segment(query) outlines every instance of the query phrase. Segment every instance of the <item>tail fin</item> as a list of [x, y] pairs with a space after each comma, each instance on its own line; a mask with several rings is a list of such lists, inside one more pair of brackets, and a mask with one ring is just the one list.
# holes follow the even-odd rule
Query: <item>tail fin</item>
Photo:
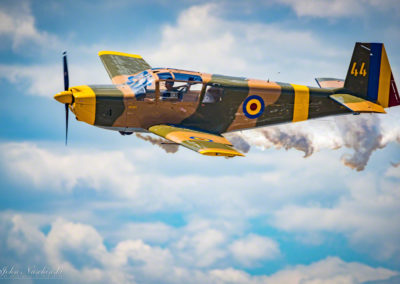
[[393, 106], [400, 105], [400, 96], [397, 89], [386, 52], [383, 43], [361, 43], [357, 42], [354, 49], [351, 61], [345, 81], [344, 88], [357, 96], [379, 104], [385, 108]]

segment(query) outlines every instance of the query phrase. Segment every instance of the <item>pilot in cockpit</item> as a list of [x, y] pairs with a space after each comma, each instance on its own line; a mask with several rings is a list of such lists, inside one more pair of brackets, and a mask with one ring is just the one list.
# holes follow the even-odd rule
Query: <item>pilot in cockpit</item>
[[165, 86], [166, 90], [164, 91], [162, 95], [164, 99], [170, 99], [175, 100], [173, 99], [182, 100], [183, 93], [182, 92], [182, 86], [176, 87], [174, 87], [174, 81], [168, 80], [166, 81], [165, 82]]

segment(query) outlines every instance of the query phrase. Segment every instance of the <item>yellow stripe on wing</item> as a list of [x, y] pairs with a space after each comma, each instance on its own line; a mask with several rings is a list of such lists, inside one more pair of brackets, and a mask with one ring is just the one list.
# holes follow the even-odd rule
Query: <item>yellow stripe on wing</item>
[[244, 156], [243, 154], [237, 151], [233, 150], [216, 148], [208, 148], [204, 149], [200, 149], [198, 152], [203, 155], [214, 156]]
[[293, 86], [295, 94], [294, 101], [293, 119], [292, 121], [294, 122], [306, 120], [308, 119], [309, 107], [309, 88], [306, 86], [301, 85], [291, 84]]
[[137, 58], [141, 58], [143, 57], [139, 55], [126, 53], [113, 51], [102, 51], [98, 52], [99, 57], [100, 56], [105, 55], [112, 55], [123, 56]]

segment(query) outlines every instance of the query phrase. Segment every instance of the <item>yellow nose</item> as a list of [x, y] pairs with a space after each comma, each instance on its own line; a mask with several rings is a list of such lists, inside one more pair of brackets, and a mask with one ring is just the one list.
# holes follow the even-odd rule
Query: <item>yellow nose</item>
[[61, 103], [66, 104], [71, 104], [73, 100], [73, 96], [71, 91], [63, 91], [58, 93], [54, 96], [54, 100], [55, 99]]
[[76, 117], [79, 121], [83, 121], [89, 124], [93, 125], [95, 121], [96, 105], [96, 96], [94, 92], [90, 87], [86, 85], [70, 87], [69, 90], [61, 92], [55, 95], [54, 98], [61, 103], [65, 104], [69, 104], [70, 110], [74, 113]]

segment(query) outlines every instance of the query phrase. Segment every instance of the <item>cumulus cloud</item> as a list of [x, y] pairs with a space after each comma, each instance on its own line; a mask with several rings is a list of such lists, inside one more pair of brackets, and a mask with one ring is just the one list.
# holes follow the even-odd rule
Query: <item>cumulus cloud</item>
[[[397, 262], [400, 248], [397, 244], [400, 237], [400, 233], [399, 229], [400, 223], [399, 219], [400, 213], [398, 185], [398, 178], [392, 181], [376, 182], [374, 177], [369, 175], [359, 179], [348, 181], [349, 185], [349, 194], [341, 197], [339, 201], [332, 206], [313, 206], [287, 205], [275, 212], [273, 222], [274, 226], [286, 231], [301, 233], [321, 233], [332, 232], [344, 234], [348, 239], [352, 246], [364, 252], [369, 253], [374, 257], [380, 259], [395, 259]], [[374, 235], [373, 240], [370, 239]]]
[[[45, 264], [55, 269], [62, 267], [62, 276], [64, 280], [82, 283], [157, 283], [161, 282], [166, 283], [275, 283], [358, 283], [367, 281], [387, 279], [399, 273], [397, 271], [381, 268], [374, 268], [364, 264], [355, 262], [346, 262], [336, 257], [331, 257], [306, 265], [299, 265], [285, 268], [271, 275], [252, 276], [242, 270], [232, 268], [229, 263], [218, 269], [199, 269], [189, 263], [179, 263], [170, 247], [163, 248], [149, 245], [139, 239], [123, 239], [110, 249], [106, 247], [102, 236], [95, 228], [89, 225], [70, 221], [58, 218], [51, 223], [51, 228], [47, 235], [42, 234], [34, 221], [29, 226], [31, 233], [41, 237], [31, 239], [30, 246], [34, 249], [33, 253], [23, 253], [24, 258], [18, 265], [23, 265], [31, 262], [34, 254], [40, 255]], [[21, 218], [20, 225], [28, 225], [22, 215], [4, 214], [0, 217], [2, 227], [5, 222], [11, 222], [12, 226], [2, 232], [2, 236], [13, 236], [17, 242], [22, 242], [26, 236], [19, 234], [12, 233], [20, 227], [12, 219]], [[261, 239], [255, 236], [250, 236], [241, 242], [252, 247], [249, 241], [253, 238], [257, 238], [257, 245]], [[13, 246], [11, 250], [19, 250]], [[11, 253], [8, 259], [12, 259]]]
[[37, 29], [35, 23], [35, 18], [32, 14], [28, 1], [20, 1], [18, 5], [0, 5], [0, 37], [6, 37], [11, 39], [13, 49], [16, 49], [27, 43], [32, 43], [49, 48], [58, 46], [58, 39], [54, 36], [46, 32]]
[[[345, 73], [344, 67], [337, 63], [343, 52], [339, 48], [333, 48], [319, 40], [312, 32], [302, 30], [290, 29], [275, 23], [265, 23], [255, 22], [251, 24], [243, 21], [226, 19], [220, 13], [225, 7], [215, 4], [206, 4], [193, 6], [182, 12], [174, 25], [167, 25], [162, 28], [160, 43], [156, 48], [150, 48], [145, 54], [149, 61], [159, 66], [169, 66], [196, 70], [213, 73], [221, 73], [229, 75], [234, 75], [284, 81], [314, 83], [313, 75], [329, 69], [332, 75]], [[302, 66], [302, 68], [293, 68], [293, 66]], [[349, 51], [347, 56], [349, 59], [351, 51]]]
[[140, 178], [136, 171], [134, 166], [125, 158], [123, 153], [118, 151], [107, 153], [96, 152], [95, 154], [86, 152], [64, 154], [52, 153], [29, 143], [10, 143], [0, 145], [0, 155], [2, 163], [6, 162], [9, 175], [17, 181], [34, 185], [37, 190], [47, 190], [59, 192], [66, 192], [71, 191], [74, 187], [85, 186], [98, 191], [106, 191], [118, 188], [114, 193], [133, 197], [140, 183]]
[[[209, 267], [234, 255], [239, 263], [258, 263], [258, 256], [241, 254], [240, 248], [248, 247], [246, 241], [240, 242], [228, 249], [231, 236], [240, 231], [249, 218], [273, 218], [272, 226], [301, 235], [315, 235], [321, 244], [325, 239], [318, 235], [327, 231], [343, 234], [353, 246], [363, 251], [370, 250], [379, 259], [391, 259], [400, 249], [397, 241], [400, 237], [396, 225], [400, 215], [399, 197], [395, 190], [398, 177], [398, 169], [391, 166], [385, 172], [379, 171], [368, 172], [359, 180], [348, 176], [348, 170], [332, 157], [332, 153], [321, 152], [305, 160], [294, 153], [285, 155], [278, 152], [258, 153], [240, 161], [241, 168], [250, 168], [238, 176], [236, 171], [226, 175], [211, 176], [207, 174], [186, 174], [180, 169], [190, 167], [194, 169], [210, 168], [209, 160], [177, 153], [178, 167], [162, 157], [157, 156], [150, 159], [144, 154], [149, 152], [138, 148], [137, 152], [121, 151], [100, 151], [77, 149], [64, 153], [57, 149], [45, 148], [29, 143], [2, 143], [0, 147], [0, 159], [3, 172], [14, 183], [29, 185], [32, 194], [45, 190], [68, 196], [79, 190], [103, 192], [109, 196], [106, 202], [96, 201], [83, 203], [81, 213], [85, 215], [115, 209], [119, 212], [161, 213], [176, 212], [189, 216], [198, 212], [211, 219], [218, 217], [222, 222], [194, 222], [182, 231], [176, 231], [171, 227], [160, 224], [152, 226], [133, 224], [125, 228], [125, 233], [139, 236], [150, 243], [161, 244], [172, 241], [179, 251], [182, 262], [189, 261], [199, 267]], [[213, 168], [232, 167], [232, 162], [222, 159], [214, 161]], [[169, 172], [164, 172], [164, 164], [177, 170]], [[68, 210], [67, 215], [75, 218], [75, 212]], [[146, 171], [139, 171], [135, 165], [139, 165]], [[161, 163], [161, 171], [153, 164]], [[189, 156], [197, 162], [192, 166], [194, 160], [186, 160]], [[308, 222], [317, 218], [320, 222]], [[312, 204], [303, 202], [312, 199]], [[157, 236], [157, 230], [163, 235]], [[183, 236], [178, 241], [177, 235]], [[269, 259], [263, 254], [262, 259]], [[151, 173], [146, 172], [151, 167]], [[113, 235], [114, 240], [119, 236]]]
[[315, 0], [276, 0], [276, 2], [290, 6], [295, 11], [298, 16], [307, 16], [323, 18], [334, 18], [358, 16], [365, 15], [370, 10], [380, 9], [383, 10], [398, 9], [398, 3], [394, 0], [385, 1], [367, 0]]
[[325, 259], [311, 264], [307, 266], [305, 265], [300, 265], [280, 271], [273, 275], [268, 279], [273, 283], [360, 283], [370, 281], [372, 277], [376, 280], [386, 279], [399, 273], [382, 268], [372, 268], [363, 264], [355, 262], [346, 262], [336, 257], [329, 257]]
[[[63, 78], [61, 56], [60, 52], [60, 60], [59, 64], [41, 65], [30, 65], [32, 66], [9, 64], [0, 64], [0, 78], [4, 78], [11, 83], [16, 85], [17, 89], [26, 91], [28, 94], [33, 95], [51, 98], [57, 93], [63, 90]], [[109, 78], [106, 77], [106, 73], [98, 61], [98, 64], [86, 62], [80, 65], [69, 64], [70, 85], [78, 85], [98, 83], [110, 83]], [[76, 57], [69, 60], [73, 62], [79, 62], [81, 59]], [[92, 57], [98, 60], [95, 52], [93, 52]]]
[[231, 244], [230, 249], [235, 259], [241, 263], [246, 266], [252, 266], [259, 261], [264, 260], [273, 259], [280, 255], [279, 245], [273, 240], [269, 238], [265, 237], [258, 236], [253, 234], [250, 234], [243, 239], [237, 240]]

